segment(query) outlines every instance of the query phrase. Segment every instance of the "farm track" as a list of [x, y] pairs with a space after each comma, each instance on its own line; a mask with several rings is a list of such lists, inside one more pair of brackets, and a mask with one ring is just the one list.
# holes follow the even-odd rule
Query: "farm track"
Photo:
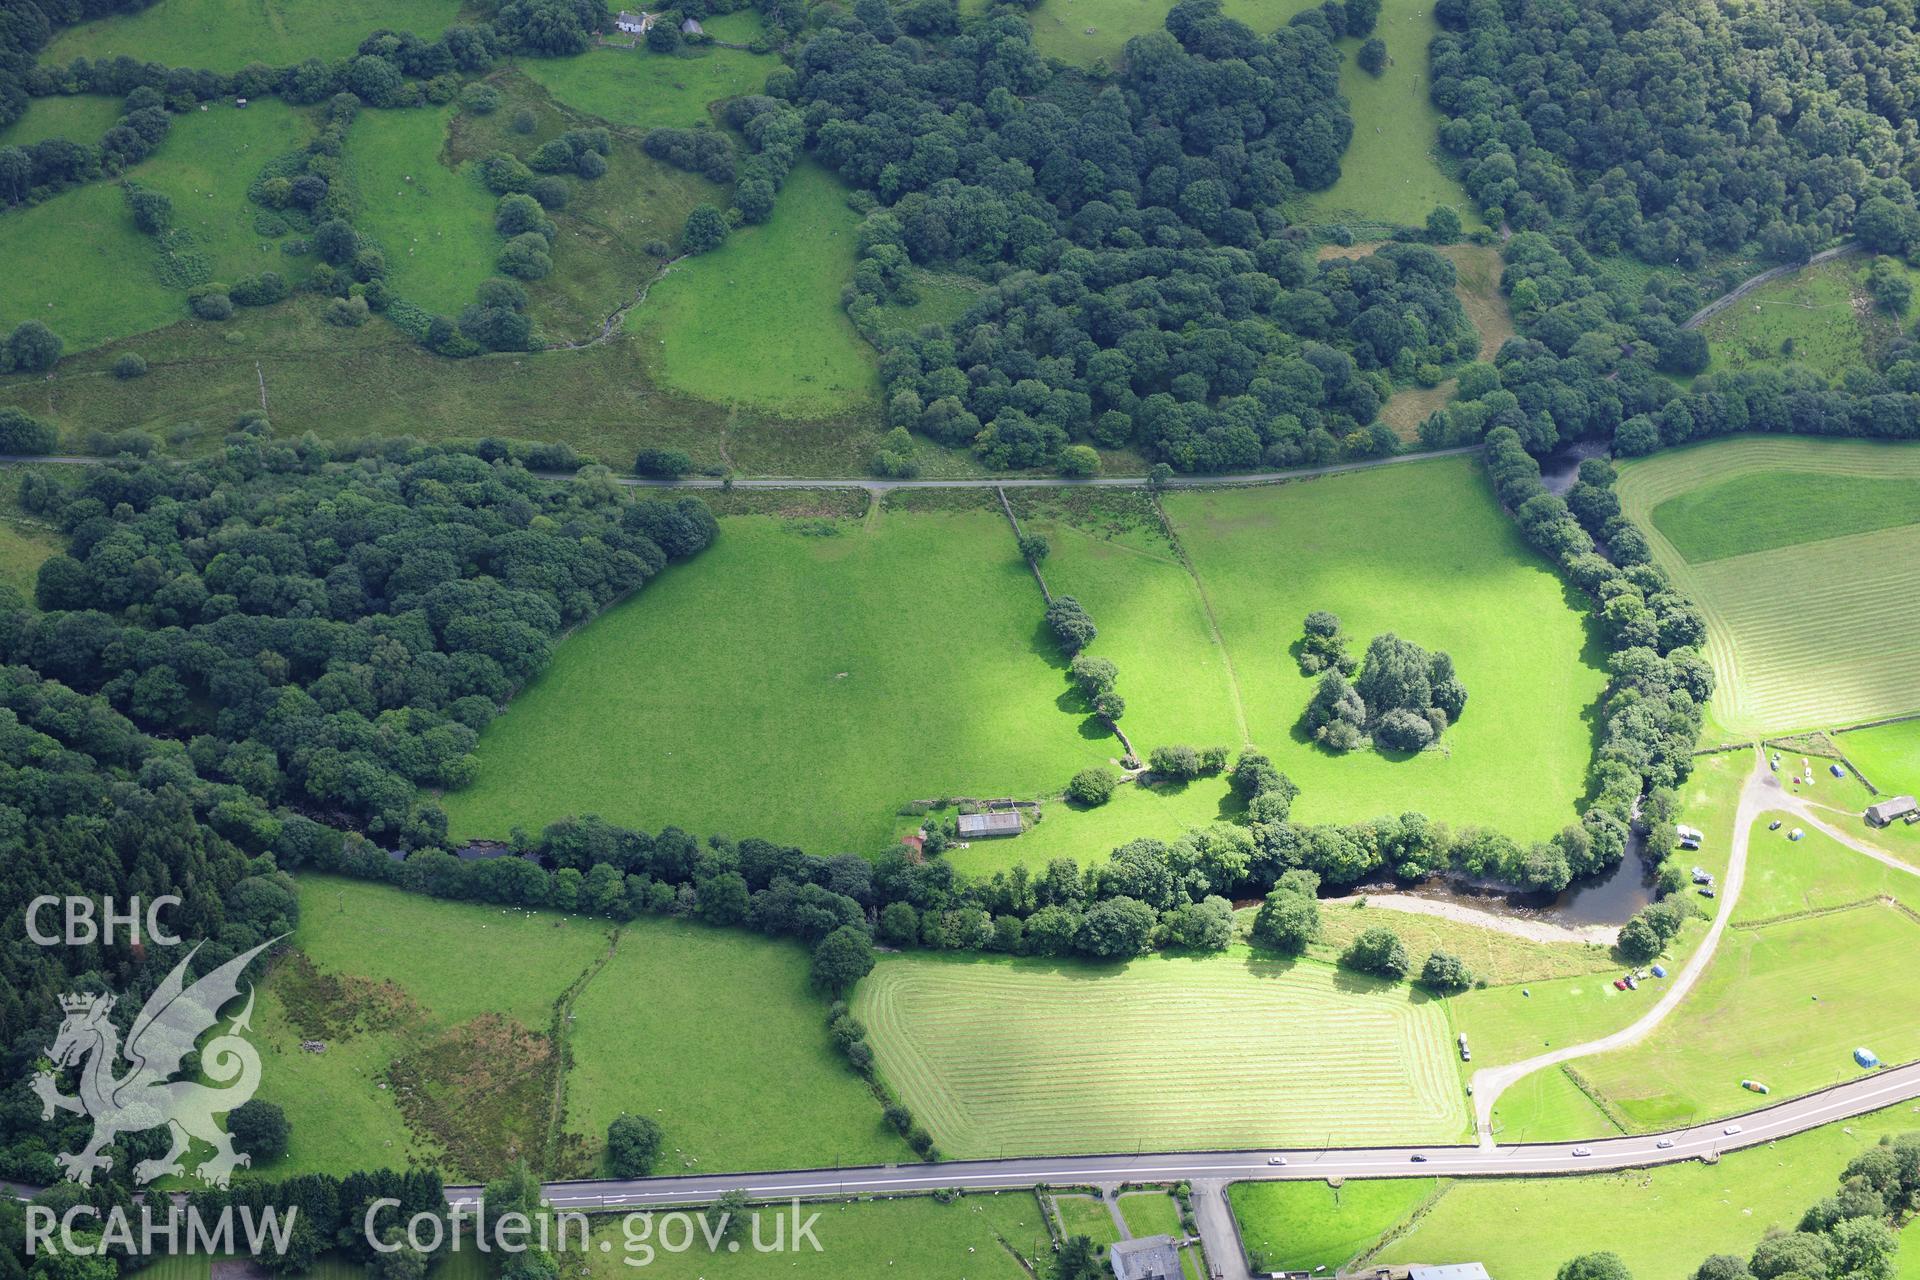
[[[1146, 476], [1121, 475], [1074, 478], [1063, 476], [903, 480], [836, 477], [687, 477], [673, 480], [618, 475], [616, 482], [627, 487], [700, 490], [735, 489], [800, 490], [815, 489], [861, 489], [878, 495], [897, 490], [930, 489], [1062, 488], [1093, 487], [1139, 488], [1149, 484]], [[1265, 485], [1481, 452], [1482, 445], [1470, 445], [1296, 470], [1174, 477], [1165, 482], [1166, 488], [1205, 488]], [[110, 459], [83, 455], [32, 455], [0, 454], [0, 465], [105, 465]], [[568, 473], [542, 472], [548, 478], [565, 479]]]
[[1795, 274], [1811, 266], [1860, 251], [1862, 247], [1858, 243], [1851, 242], [1813, 254], [1805, 263], [1778, 266], [1758, 273], [1742, 282], [1732, 290], [1704, 306], [1681, 324], [1682, 329], [1695, 329], [1760, 287]]

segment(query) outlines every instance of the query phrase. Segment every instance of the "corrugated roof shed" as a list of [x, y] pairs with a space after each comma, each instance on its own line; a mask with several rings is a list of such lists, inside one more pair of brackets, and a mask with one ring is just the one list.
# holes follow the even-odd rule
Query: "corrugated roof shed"
[[1491, 1280], [1484, 1266], [1478, 1262], [1461, 1263], [1429, 1266], [1416, 1265], [1409, 1268], [1409, 1280]]
[[1869, 822], [1878, 825], [1885, 825], [1919, 809], [1913, 796], [1896, 796], [1868, 807], [1866, 817]]
[[1178, 1253], [1171, 1236], [1160, 1235], [1116, 1242], [1109, 1250], [1109, 1259], [1117, 1280], [1182, 1280], [1182, 1269]]
[[968, 838], [1018, 835], [1022, 828], [1019, 814], [1011, 809], [978, 814], [963, 814], [958, 817], [957, 830], [960, 838]]

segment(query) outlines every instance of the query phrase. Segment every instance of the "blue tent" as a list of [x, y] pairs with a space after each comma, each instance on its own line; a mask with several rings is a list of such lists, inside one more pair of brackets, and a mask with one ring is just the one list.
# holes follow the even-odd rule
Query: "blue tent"
[[1651, 971], [1656, 978], [1665, 978], [1667, 975], [1667, 970], [1662, 966], [1657, 964], [1653, 966]]
[[1864, 1068], [1874, 1068], [1880, 1066], [1880, 1060], [1870, 1049], [1863, 1047], [1855, 1048], [1853, 1055], [1857, 1064]]
[[1831, 774], [1836, 778], [1845, 778], [1845, 771], [1839, 764], [1833, 764], [1829, 766]]

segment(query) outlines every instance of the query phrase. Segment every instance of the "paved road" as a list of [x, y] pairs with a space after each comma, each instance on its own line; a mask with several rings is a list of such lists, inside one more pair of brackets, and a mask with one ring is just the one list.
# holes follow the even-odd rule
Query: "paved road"
[[1692, 315], [1682, 325], [1682, 329], [1694, 329], [1761, 286], [1799, 271], [1809, 266], [1861, 250], [1861, 246], [1855, 241], [1813, 254], [1806, 263], [1778, 266], [1754, 275]]
[[[741, 490], [856, 489], [877, 493], [911, 489], [970, 489], [1095, 487], [1141, 487], [1148, 482], [1142, 474], [1086, 477], [1028, 477], [895, 480], [882, 478], [734, 477], [730, 487]], [[1384, 466], [1478, 453], [1482, 446], [1472, 445], [1291, 470], [1173, 477], [1166, 482], [1167, 488], [1184, 488], [1257, 485], [1357, 471]], [[707, 475], [668, 480], [620, 475], [617, 482], [632, 488], [722, 489], [730, 481]], [[37, 456], [0, 454], [0, 465], [45, 464], [101, 466], [103, 458], [78, 455]], [[539, 473], [556, 478], [567, 478], [568, 473]]]
[[[1503, 1146], [1420, 1146], [1323, 1150], [1279, 1149], [1029, 1158], [740, 1174], [707, 1174], [622, 1181], [548, 1183], [544, 1192], [557, 1208], [586, 1209], [707, 1203], [736, 1188], [756, 1200], [910, 1193], [945, 1189], [998, 1190], [1124, 1182], [1214, 1182], [1420, 1176], [1521, 1176], [1620, 1170], [1705, 1158], [1763, 1143], [1920, 1097], [1920, 1062], [1873, 1073], [1814, 1095], [1789, 1100], [1740, 1117], [1656, 1135], [1595, 1139], [1588, 1142]], [[479, 1195], [476, 1187], [449, 1187], [449, 1200], [469, 1204]], [[1287, 1159], [1283, 1167], [1267, 1163], [1276, 1152]], [[1571, 1154], [1577, 1146], [1592, 1153], [1584, 1157]]]
[[1482, 1147], [1493, 1146], [1492, 1109], [1503, 1092], [1524, 1077], [1575, 1059], [1632, 1046], [1649, 1035], [1679, 1005], [1710, 964], [1734, 910], [1743, 884], [1750, 830], [1756, 818], [1786, 794], [1758, 750], [1753, 751], [1753, 768], [1743, 786], [1731, 836], [1729, 864], [1718, 894], [1719, 908], [1704, 939], [1652, 1008], [1627, 1027], [1603, 1037], [1535, 1056], [1520, 1062], [1482, 1069], [1472, 1076], [1477, 1129]]

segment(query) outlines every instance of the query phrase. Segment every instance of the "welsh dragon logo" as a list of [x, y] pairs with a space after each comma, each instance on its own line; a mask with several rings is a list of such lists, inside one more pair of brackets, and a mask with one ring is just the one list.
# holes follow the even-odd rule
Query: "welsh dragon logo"
[[249, 985], [246, 1005], [201, 1052], [200, 1073], [219, 1087], [192, 1081], [170, 1081], [200, 1037], [217, 1023], [221, 1007], [238, 995], [241, 972], [277, 937], [234, 958], [188, 986], [185, 974], [198, 946], [177, 964], [143, 1006], [128, 1035], [123, 1051], [129, 1067], [120, 1075], [121, 1034], [110, 1018], [116, 997], [85, 993], [60, 997], [65, 1018], [48, 1055], [56, 1070], [79, 1067], [78, 1096], [61, 1095], [52, 1071], [36, 1072], [31, 1087], [43, 1102], [42, 1120], [52, 1119], [56, 1109], [90, 1117], [95, 1125], [91, 1138], [80, 1152], [56, 1156], [68, 1179], [89, 1186], [95, 1172], [111, 1169], [112, 1157], [101, 1153], [118, 1135], [167, 1126], [172, 1146], [162, 1158], [139, 1162], [133, 1173], [137, 1184], [184, 1171], [180, 1160], [196, 1137], [216, 1150], [193, 1171], [202, 1182], [225, 1188], [235, 1167], [250, 1163], [215, 1118], [250, 1100], [258, 1086], [261, 1062], [255, 1049], [240, 1033], [249, 1030], [254, 993]]

